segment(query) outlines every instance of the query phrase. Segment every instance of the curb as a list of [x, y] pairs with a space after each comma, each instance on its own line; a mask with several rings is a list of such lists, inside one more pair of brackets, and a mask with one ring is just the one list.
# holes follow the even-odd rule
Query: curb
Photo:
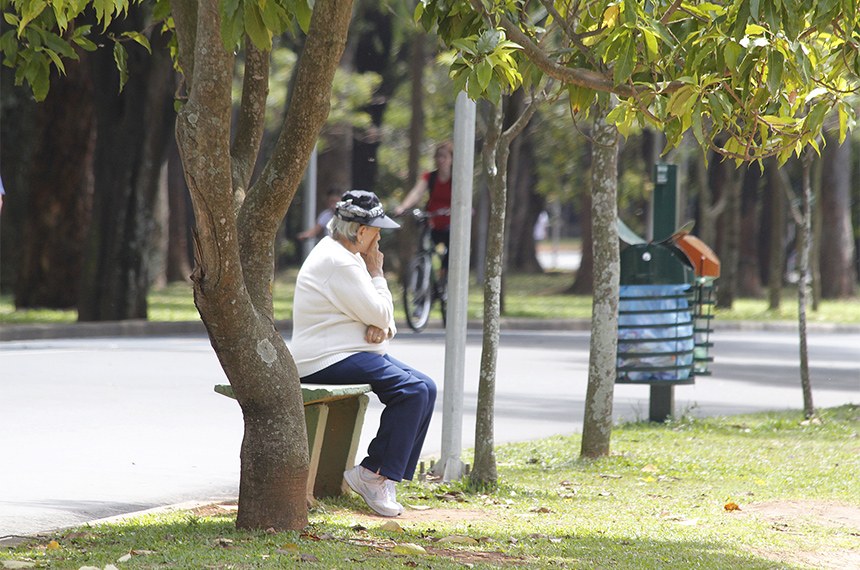
[[[140, 320], [50, 324], [0, 325], [0, 342], [13, 341], [116, 337], [177, 336], [182, 335], [206, 335], [206, 330], [202, 321], [158, 322]], [[543, 331], [590, 331], [591, 321], [584, 319], [534, 319], [501, 317], [499, 327], [503, 330]], [[714, 320], [713, 327], [716, 332], [728, 331], [757, 332], [761, 331], [788, 332], [798, 332], [798, 323], [791, 321], [726, 321]], [[860, 324], [807, 323], [807, 331], [815, 333], [860, 333]], [[474, 319], [468, 322], [467, 329], [471, 332], [480, 332], [484, 326], [482, 321]], [[274, 324], [282, 333], [292, 329], [292, 320], [280, 320]], [[410, 333], [406, 323], [397, 323], [400, 333]], [[440, 322], [429, 324], [428, 330], [443, 330]]]

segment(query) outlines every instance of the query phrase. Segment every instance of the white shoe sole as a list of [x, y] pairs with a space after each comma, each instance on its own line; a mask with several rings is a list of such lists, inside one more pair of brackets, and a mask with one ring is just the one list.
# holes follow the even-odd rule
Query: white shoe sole
[[396, 517], [403, 511], [390, 511], [378, 508], [372, 505], [367, 498], [359, 489], [361, 488], [360, 481], [355, 481], [354, 479], [359, 477], [358, 473], [351, 469], [344, 472], [344, 478], [352, 491], [359, 495], [372, 510], [378, 514], [385, 517]]

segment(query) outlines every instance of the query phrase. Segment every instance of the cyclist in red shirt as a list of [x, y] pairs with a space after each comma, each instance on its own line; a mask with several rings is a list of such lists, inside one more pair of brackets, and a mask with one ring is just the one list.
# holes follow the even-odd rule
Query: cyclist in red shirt
[[[444, 214], [432, 216], [429, 220], [432, 238], [435, 244], [444, 243], [447, 251], [450, 240], [450, 215], [452, 186], [451, 181], [451, 174], [453, 159], [453, 144], [448, 140], [437, 145], [434, 156], [436, 169], [431, 172], [426, 172], [420, 176], [413, 187], [401, 203], [392, 212], [397, 217], [412, 208], [421, 201], [425, 194], [429, 191], [429, 197], [425, 208], [428, 213], [444, 210]], [[442, 258], [442, 269], [443, 273], [447, 271], [448, 257], [447, 252]]]

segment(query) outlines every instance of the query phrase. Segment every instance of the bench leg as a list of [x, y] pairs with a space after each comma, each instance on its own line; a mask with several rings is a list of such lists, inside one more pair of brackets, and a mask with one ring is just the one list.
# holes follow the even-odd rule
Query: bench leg
[[344, 491], [343, 472], [353, 466], [361, 434], [365, 414], [370, 398], [363, 394], [357, 397], [328, 402], [328, 417], [324, 427], [325, 433], [313, 488], [313, 495], [317, 498], [342, 495]]
[[308, 440], [309, 462], [309, 468], [307, 488], [307, 495], [309, 504], [313, 504], [315, 482], [317, 478], [321, 459], [321, 453], [325, 436], [325, 429], [329, 412], [327, 404], [315, 404], [313, 405], [305, 406], [304, 410]]

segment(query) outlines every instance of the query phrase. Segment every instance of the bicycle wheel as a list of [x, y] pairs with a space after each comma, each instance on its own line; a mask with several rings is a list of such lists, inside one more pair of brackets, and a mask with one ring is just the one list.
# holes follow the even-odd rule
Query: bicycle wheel
[[408, 279], [403, 291], [404, 304], [408, 326], [418, 333], [425, 328], [429, 319], [431, 307], [433, 300], [430, 275], [431, 269], [430, 258], [426, 255], [420, 255], [411, 260]]

